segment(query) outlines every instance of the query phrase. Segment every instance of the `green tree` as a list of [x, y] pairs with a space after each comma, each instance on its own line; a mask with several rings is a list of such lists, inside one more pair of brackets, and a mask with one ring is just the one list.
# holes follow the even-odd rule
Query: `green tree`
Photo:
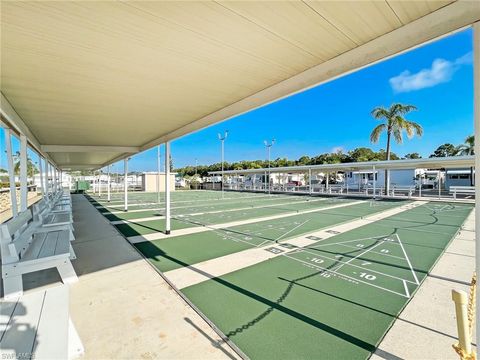
[[[466, 138], [465, 139], [464, 144], [457, 146], [456, 150], [456, 154], [459, 155], [473, 155], [475, 154], [474, 149], [474, 135], [471, 135]], [[473, 186], [474, 185], [473, 180], [474, 176], [473, 171], [473, 167], [470, 167], [470, 178], [471, 186]]]
[[440, 145], [430, 156], [430, 158], [437, 157], [442, 157], [455, 156], [457, 153], [457, 149], [453, 144], [449, 143], [447, 143]]
[[[399, 145], [403, 142], [403, 132], [405, 131], [409, 139], [416, 135], [421, 136], [423, 133], [423, 129], [420, 124], [406, 119], [405, 115], [417, 109], [415, 106], [396, 103], [387, 108], [383, 107], [377, 107], [373, 109], [371, 114], [375, 119], [383, 121], [383, 123], [376, 126], [372, 131], [370, 137], [370, 141], [373, 143], [377, 143], [382, 133], [386, 132], [387, 136], [386, 151], [386, 160], [390, 160], [391, 146], [391, 138], [392, 136]], [[388, 190], [388, 184], [387, 171], [385, 171], [385, 189]]]
[[414, 153], [410, 153], [406, 154], [404, 158], [407, 159], [421, 159], [422, 157], [419, 153], [415, 152]]

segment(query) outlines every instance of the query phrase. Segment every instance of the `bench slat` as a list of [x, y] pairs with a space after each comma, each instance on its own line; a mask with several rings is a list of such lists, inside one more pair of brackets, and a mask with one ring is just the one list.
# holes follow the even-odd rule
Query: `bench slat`
[[4, 302], [0, 302], [0, 343], [6, 330], [9, 324], [10, 319], [14, 311], [17, 304], [17, 301], [2, 301]]
[[38, 324], [36, 340], [34, 350], [34, 359], [68, 359], [68, 343], [69, 321], [69, 299], [68, 286], [60, 286], [47, 290], [41, 316]]
[[12, 319], [10, 319], [9, 325], [0, 343], [0, 354], [5, 358], [12, 354], [25, 354], [25, 356], [31, 354], [34, 344], [38, 323], [40, 317], [45, 295], [45, 292], [41, 291], [35, 292], [23, 296], [19, 299], [14, 311]]

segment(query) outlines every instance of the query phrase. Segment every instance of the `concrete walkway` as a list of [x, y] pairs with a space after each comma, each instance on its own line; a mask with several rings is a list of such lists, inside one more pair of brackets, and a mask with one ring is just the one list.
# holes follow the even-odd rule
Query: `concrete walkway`
[[457, 342], [457, 333], [454, 304], [451, 298], [451, 289], [469, 291], [469, 285], [475, 266], [475, 249], [474, 216], [474, 209], [465, 222], [461, 230], [454, 239], [438, 262], [394, 324], [371, 359], [376, 360], [385, 359], [389, 360], [406, 359], [450, 359], [455, 360], [459, 358], [451, 346]]
[[[197, 359], [201, 358], [216, 359], [239, 358], [226, 344], [222, 344], [219, 337], [207, 323], [189, 306], [183, 300], [93, 206], [83, 195], [72, 195], [76, 238], [73, 245], [77, 258], [73, 263], [80, 280], [70, 287], [70, 312], [84, 346], [86, 359]], [[36, 290], [40, 287], [47, 286], [59, 282], [59, 277], [55, 270], [34, 273], [25, 277], [26, 289]]]

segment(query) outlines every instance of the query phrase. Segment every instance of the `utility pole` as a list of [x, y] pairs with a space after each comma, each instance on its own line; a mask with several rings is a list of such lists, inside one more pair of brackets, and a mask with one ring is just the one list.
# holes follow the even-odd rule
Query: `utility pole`
[[270, 187], [270, 164], [271, 148], [274, 144], [275, 143], [275, 139], [272, 139], [270, 143], [269, 144], [267, 140], [263, 141], [267, 151], [268, 165], [268, 194], [270, 195], [271, 190]]
[[218, 134], [218, 138], [221, 142], [221, 192], [222, 200], [224, 197], [224, 188], [223, 184], [224, 170], [224, 143], [228, 135], [228, 131], [225, 131], [223, 137], [219, 132]]

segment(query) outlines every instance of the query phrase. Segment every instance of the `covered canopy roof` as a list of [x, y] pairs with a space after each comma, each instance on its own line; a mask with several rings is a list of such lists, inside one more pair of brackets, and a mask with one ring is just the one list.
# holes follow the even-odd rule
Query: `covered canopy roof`
[[464, 27], [480, 19], [480, 2], [474, 1], [386, 1], [279, 2], [186, 2], [114, 1], [74, 2], [1, 1], [1, 108], [2, 120], [17, 131], [25, 133], [35, 148], [49, 155], [58, 166], [64, 168], [99, 168], [130, 155], [324, 82]]
[[[309, 170], [321, 172], [324, 171], [339, 171], [364, 170], [381, 169], [399, 170], [402, 169], [418, 169], [422, 168], [427, 169], [454, 168], [466, 168], [474, 166], [475, 156], [454, 156], [452, 157], [444, 157], [417, 159], [412, 159], [381, 161], [357, 162], [328, 164], [311, 165], [291, 166], [283, 167], [237, 170], [230, 170], [222, 172], [224, 175], [247, 174], [271, 172], [283, 172], [287, 173], [300, 172], [305, 172]], [[215, 171], [208, 174], [221, 175], [222, 171]]]

